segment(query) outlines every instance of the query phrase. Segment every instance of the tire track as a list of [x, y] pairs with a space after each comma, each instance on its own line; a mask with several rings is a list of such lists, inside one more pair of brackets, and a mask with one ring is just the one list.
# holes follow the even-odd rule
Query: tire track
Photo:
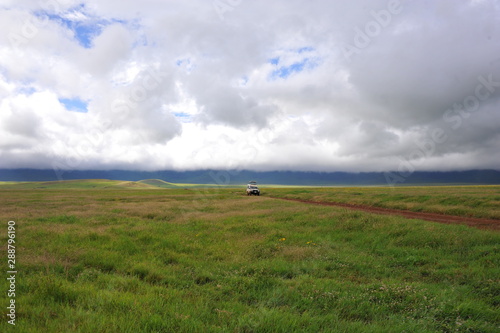
[[299, 199], [284, 198], [276, 197], [270, 197], [270, 198], [318, 205], [329, 206], [342, 207], [350, 209], [383, 215], [388, 215], [401, 216], [410, 219], [418, 219], [447, 224], [462, 224], [476, 228], [490, 230], [500, 230], [500, 220], [457, 216], [444, 214], [423, 212], [415, 212], [407, 210], [401, 210], [362, 205], [358, 205], [345, 203], [331, 202], [322, 202]]

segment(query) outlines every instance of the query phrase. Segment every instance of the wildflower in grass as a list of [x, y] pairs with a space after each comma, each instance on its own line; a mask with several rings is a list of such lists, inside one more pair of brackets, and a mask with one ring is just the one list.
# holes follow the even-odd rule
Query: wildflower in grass
[[283, 238], [279, 239], [279, 241], [285, 241], [286, 239], [287, 238]]

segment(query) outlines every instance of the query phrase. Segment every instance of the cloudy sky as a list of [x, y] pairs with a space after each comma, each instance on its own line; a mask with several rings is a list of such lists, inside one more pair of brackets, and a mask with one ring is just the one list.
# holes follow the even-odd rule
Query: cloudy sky
[[500, 169], [500, 0], [355, 1], [297, 0], [79, 0], [0, 0], [0, 168], [118, 169], [137, 170], [249, 169], [256, 170], [362, 171]]

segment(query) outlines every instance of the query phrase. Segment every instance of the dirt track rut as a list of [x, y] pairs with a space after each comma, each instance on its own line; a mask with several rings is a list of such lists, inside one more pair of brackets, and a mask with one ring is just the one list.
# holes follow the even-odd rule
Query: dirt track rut
[[357, 205], [345, 203], [329, 202], [321, 202], [298, 199], [271, 197], [274, 199], [278, 199], [318, 205], [342, 207], [371, 213], [386, 215], [393, 215], [400, 216], [411, 219], [418, 219], [430, 221], [447, 224], [462, 224], [481, 229], [496, 230], [500, 230], [500, 220], [477, 218], [456, 216], [443, 214], [422, 212], [416, 212], [405, 210], [401, 210], [384, 208], [362, 205]]

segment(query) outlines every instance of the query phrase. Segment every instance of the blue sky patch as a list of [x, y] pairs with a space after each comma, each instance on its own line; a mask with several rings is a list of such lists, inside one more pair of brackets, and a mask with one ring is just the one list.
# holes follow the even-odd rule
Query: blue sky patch
[[92, 46], [93, 39], [100, 35], [105, 27], [115, 22], [123, 23], [122, 21], [116, 20], [117, 21], [110, 20], [106, 20], [91, 16], [85, 13], [85, 4], [78, 5], [65, 13], [57, 14], [53, 14], [45, 12], [39, 12], [35, 14], [38, 16], [45, 16], [49, 19], [70, 30], [74, 33], [74, 36], [80, 45], [86, 48], [91, 48]]
[[18, 91], [19, 93], [24, 95], [29, 96], [33, 94], [37, 91], [34, 87], [29, 86], [25, 86], [18, 89]]
[[271, 79], [275, 79], [280, 78], [285, 79], [294, 73], [299, 73], [306, 69], [312, 69], [318, 66], [318, 63], [314, 59], [306, 58], [301, 61], [294, 63], [289, 66], [282, 66], [275, 70], [271, 72], [270, 77]]
[[88, 112], [88, 103], [77, 98], [71, 98], [73, 99], [65, 98], [59, 98], [59, 102], [65, 106], [66, 110], [75, 112], [86, 113]]
[[[275, 66], [275, 69], [271, 72], [270, 77], [272, 80], [280, 78], [285, 79], [294, 73], [299, 73], [305, 70], [309, 70], [314, 68], [319, 65], [318, 61], [318, 57], [311, 55], [307, 57], [306, 53], [312, 53], [316, 51], [314, 47], [308, 46], [303, 47], [285, 50], [283, 56], [277, 56], [273, 58], [267, 59], [270, 64]], [[302, 55], [299, 57], [304, 57], [300, 60], [297, 60], [291, 64], [290, 63], [290, 59], [287, 62], [287, 58], [292, 58], [297, 58], [297, 55]], [[289, 65], [282, 65], [288, 63]]]
[[92, 40], [102, 32], [102, 27], [98, 26], [89, 26], [82, 24], [75, 24], [72, 30], [74, 31], [76, 39], [78, 40], [79, 44], [86, 48], [91, 48], [92, 46]]
[[176, 66], [185, 70], [187, 74], [189, 74], [193, 71], [195, 67], [195, 63], [193, 62], [191, 58], [187, 57], [189, 58], [178, 58], [175, 62]]
[[315, 49], [312, 47], [306, 46], [308, 47], [303, 47], [298, 49], [297, 52], [297, 53], [301, 54], [302, 53], [309, 52], [313, 52]]
[[192, 116], [190, 114], [183, 112], [173, 112], [173, 115], [177, 118], [183, 123], [190, 123], [191, 121]]
[[184, 58], [180, 59], [177, 59], [176, 61], [176, 65], [179, 67], [183, 66], [187, 66], [191, 65], [191, 59], [189, 58]]
[[278, 65], [280, 58], [278, 57], [274, 58], [269, 59], [269, 62], [273, 65]]

